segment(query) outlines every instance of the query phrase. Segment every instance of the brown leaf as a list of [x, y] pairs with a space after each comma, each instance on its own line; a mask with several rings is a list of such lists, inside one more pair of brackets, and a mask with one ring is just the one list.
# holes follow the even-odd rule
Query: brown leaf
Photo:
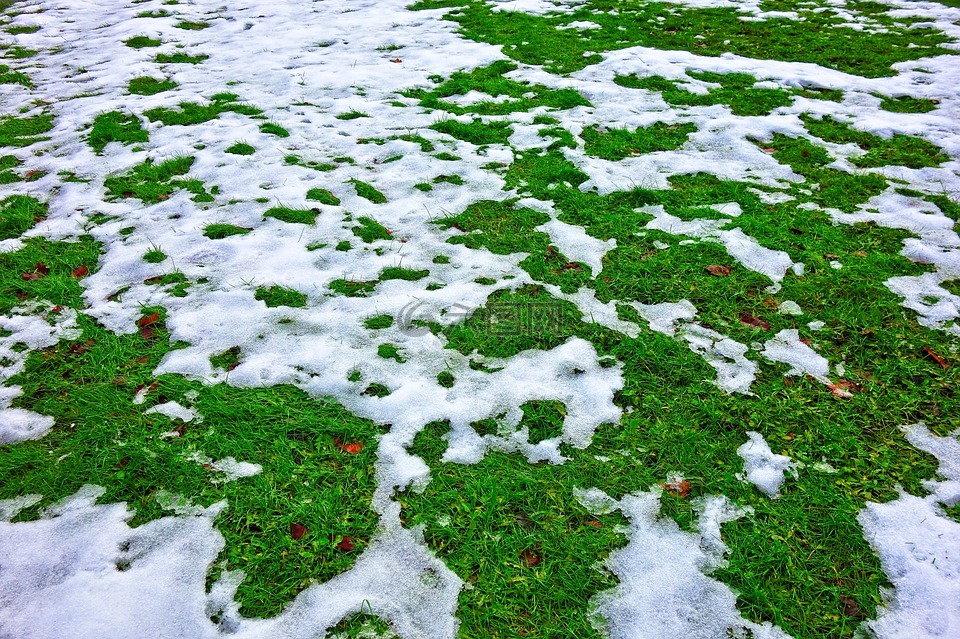
[[346, 552], [352, 551], [355, 547], [355, 544], [351, 538], [347, 536], [343, 536], [341, 541], [336, 545], [337, 549]]
[[582, 271], [583, 269], [582, 264], [575, 262], [569, 262], [560, 269], [564, 271], [571, 270]]
[[588, 520], [584, 522], [584, 525], [589, 527], [596, 528], [600, 528], [603, 526], [602, 525], [599, 521], [595, 520]]
[[308, 528], [302, 524], [296, 523], [290, 523], [290, 533], [291, 537], [295, 540], [299, 540], [308, 532]]
[[679, 478], [675, 478], [661, 484], [664, 489], [677, 495], [681, 498], [686, 498], [688, 495], [692, 487], [691, 483], [687, 480]]
[[25, 272], [21, 274], [24, 281], [29, 281], [41, 279], [43, 276], [42, 274], [35, 272]]
[[362, 443], [358, 442], [352, 442], [354, 443], [349, 443], [342, 446], [343, 451], [349, 454], [356, 454], [362, 451], [363, 447], [364, 447]]
[[862, 610], [854, 599], [848, 596], [841, 597], [841, 602], [843, 605], [843, 612], [845, 616], [860, 619], [864, 619], [867, 617], [866, 613]]
[[839, 383], [829, 383], [827, 385], [830, 390], [832, 395], [839, 398], [848, 399], [853, 397], [853, 393], [852, 393], [843, 385]]
[[740, 314], [740, 321], [742, 325], [746, 327], [759, 328], [763, 330], [770, 330], [771, 327], [769, 323], [748, 313]]
[[72, 355], [77, 355], [82, 354], [89, 351], [90, 349], [96, 342], [92, 339], [88, 339], [84, 342], [77, 342], [71, 345], [68, 349], [68, 353]]
[[926, 354], [936, 362], [944, 369], [948, 369], [949, 365], [944, 358], [936, 353], [928, 346], [924, 346], [924, 350]]
[[141, 327], [141, 328], [153, 325], [159, 321], [159, 312], [154, 312], [150, 314], [142, 317], [137, 321], [137, 326]]
[[140, 334], [143, 339], [151, 339], [156, 336], [156, 332], [154, 328], [150, 326], [140, 327]]
[[710, 265], [705, 268], [712, 275], [720, 277], [725, 277], [729, 276], [731, 271], [730, 267], [721, 265]]
[[770, 297], [766, 297], [763, 301], [764, 306], [771, 309], [775, 310], [779, 308], [780, 302]]
[[396, 63], [402, 63], [402, 59], [398, 58], [394, 58], [396, 59], [392, 59], [391, 62]]
[[84, 265], [80, 265], [72, 271], [73, 278], [83, 278], [89, 274], [89, 269]]
[[39, 273], [44, 276], [48, 275], [50, 273], [50, 269], [42, 262], [37, 262], [35, 265], [35, 271]]
[[541, 558], [539, 554], [539, 547], [535, 548], [532, 548], [522, 551], [520, 555], [520, 561], [522, 566], [526, 568], [534, 567], [541, 562]]

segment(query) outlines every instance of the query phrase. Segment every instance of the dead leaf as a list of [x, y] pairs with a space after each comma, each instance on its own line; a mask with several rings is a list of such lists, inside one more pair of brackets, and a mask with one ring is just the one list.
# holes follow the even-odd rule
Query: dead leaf
[[77, 342], [72, 344], [68, 349], [68, 353], [72, 355], [77, 355], [82, 354], [89, 351], [90, 349], [96, 342], [92, 339], [88, 339], [84, 342]]
[[349, 443], [342, 446], [342, 450], [350, 454], [356, 454], [362, 451], [363, 447], [363, 444], [359, 442], [352, 442], [354, 443]]
[[676, 479], [671, 479], [660, 485], [667, 491], [675, 494], [681, 498], [686, 498], [692, 487], [691, 483], [688, 480], [680, 478], [674, 478]]
[[746, 327], [759, 328], [763, 330], [770, 330], [771, 327], [769, 323], [748, 313], [740, 314], [740, 321], [742, 325]]
[[41, 273], [44, 277], [50, 273], [50, 269], [42, 262], [35, 263], [35, 268], [36, 272]]
[[853, 394], [842, 385], [835, 383], [826, 384], [830, 390], [832, 395], [839, 398], [848, 399], [853, 397]]
[[351, 538], [347, 536], [343, 536], [341, 540], [336, 547], [340, 550], [346, 552], [352, 551], [355, 547], [355, 544]]
[[142, 317], [137, 321], [137, 326], [141, 327], [141, 328], [153, 325], [159, 321], [159, 312], [154, 312], [150, 314]]
[[540, 563], [541, 563], [541, 558], [539, 554], [539, 544], [538, 547], [527, 549], [521, 552], [520, 557], [521, 565], [526, 568], [534, 567]]
[[936, 353], [928, 346], [924, 346], [924, 350], [926, 354], [940, 365], [944, 369], [948, 369], [949, 365], [944, 358]]
[[730, 267], [721, 265], [710, 265], [705, 268], [712, 275], [720, 277], [725, 277], [729, 276], [731, 271]]
[[583, 269], [582, 264], [575, 262], [569, 262], [560, 269], [564, 271], [571, 270], [582, 271]]
[[39, 273], [35, 272], [25, 272], [21, 274], [24, 281], [29, 281], [41, 279], [44, 276]]
[[779, 308], [780, 302], [770, 297], [766, 297], [763, 301], [764, 306], [771, 309], [775, 310]]
[[89, 274], [89, 269], [84, 265], [80, 265], [72, 271], [73, 278], [83, 278]]
[[402, 63], [402, 59], [398, 58], [394, 58], [396, 59], [392, 59], [391, 62], [396, 63]]
[[848, 596], [841, 597], [841, 602], [843, 605], [843, 612], [845, 616], [860, 619], [864, 619], [867, 617], [866, 613], [862, 610], [853, 598]]
[[143, 339], [151, 339], [156, 336], [156, 332], [154, 328], [150, 326], [146, 326], [140, 328], [140, 334]]
[[596, 528], [600, 528], [603, 526], [602, 525], [599, 521], [595, 520], [588, 520], [584, 522], [584, 525], [589, 527]]
[[290, 523], [290, 533], [291, 537], [295, 540], [299, 540], [308, 532], [308, 528], [302, 524], [296, 523]]

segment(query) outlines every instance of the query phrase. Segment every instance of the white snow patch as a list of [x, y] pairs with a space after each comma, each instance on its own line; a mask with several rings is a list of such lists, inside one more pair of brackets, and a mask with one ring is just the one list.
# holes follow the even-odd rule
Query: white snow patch
[[737, 449], [737, 454], [744, 460], [744, 474], [737, 477], [754, 485], [765, 494], [771, 497], [777, 497], [780, 489], [785, 479], [785, 473], [789, 473], [796, 477], [795, 465], [788, 456], [774, 454], [766, 441], [760, 433], [753, 431], [747, 431], [748, 441]]

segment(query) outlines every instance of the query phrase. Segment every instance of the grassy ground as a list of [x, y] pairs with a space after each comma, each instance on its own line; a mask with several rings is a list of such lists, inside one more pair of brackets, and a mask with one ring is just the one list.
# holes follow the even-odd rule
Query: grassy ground
[[[617, 582], [594, 565], [626, 543], [616, 515], [593, 516], [573, 498], [574, 488], [599, 487], [615, 498], [658, 484], [679, 471], [692, 483], [689, 495], [663, 494], [663, 514], [692, 531], [696, 496], [723, 494], [754, 512], [723, 527], [730, 563], [713, 575], [739, 592], [738, 606], [747, 619], [773, 622], [797, 638], [852, 637], [863, 616], [874, 617], [887, 581], [855, 518], [867, 502], [895, 499], [898, 487], [923, 495], [922, 480], [935, 476], [936, 460], [907, 444], [898, 426], [923, 420], [944, 436], [960, 412], [960, 366], [953, 337], [921, 327], [882, 282], [931, 270], [899, 255], [908, 233], [867, 224], [834, 225], [826, 211], [799, 207], [804, 201], [848, 212], [897, 183], [870, 169], [888, 166], [934, 167], [950, 158], [930, 141], [901, 134], [883, 140], [834, 119], [802, 117], [809, 139], [778, 134], [755, 143], [806, 180], [784, 190], [796, 200], [769, 205], [747, 184], [700, 173], [671, 177], [669, 189], [636, 188], [604, 195], [579, 189], [588, 178], [564, 152], [582, 143], [584, 154], [612, 161], [681, 147], [696, 128], [693, 124], [582, 131], [580, 142], [550, 115], [535, 120], [549, 148], [516, 152], [513, 163], [487, 167], [504, 179], [508, 193], [436, 220], [437, 231], [460, 229], [451, 242], [501, 255], [528, 253], [520, 264], [535, 284], [491, 294], [484, 307], [460, 325], [430, 327], [462, 354], [506, 358], [528, 349], [553, 349], [574, 335], [590, 342], [607, 362], [622, 365], [625, 383], [615, 402], [626, 411], [621, 423], [602, 426], [586, 450], [567, 448], [564, 465], [532, 464], [517, 454], [493, 452], [475, 465], [442, 463], [447, 423], [428, 423], [410, 449], [431, 467], [432, 479], [421, 494], [400, 494], [405, 525], [423, 525], [428, 545], [471, 587], [460, 594], [461, 637], [602, 637], [588, 618], [588, 598]], [[108, 489], [103, 501], [128, 501], [137, 511], [133, 526], [161, 516], [157, 492], [172, 491], [205, 505], [227, 498], [231, 506], [216, 523], [226, 539], [225, 564], [248, 572], [237, 594], [245, 616], [274, 616], [301, 589], [347, 570], [378, 528], [370, 503], [375, 486], [376, 443], [386, 427], [361, 419], [331, 400], [312, 398], [292, 387], [243, 389], [151, 374], [165, 354], [184, 345], [170, 341], [163, 307], [143, 307], [140, 332], [117, 336], [84, 314], [82, 266], [95, 273], [103, 247], [84, 235], [71, 243], [28, 238], [20, 249], [0, 254], [0, 314], [9, 314], [29, 299], [80, 311], [80, 338], [29, 354], [25, 371], [9, 381], [24, 388], [15, 405], [54, 417], [57, 426], [45, 438], [0, 448], [0, 498], [40, 492], [45, 499], [18, 517], [37, 518], [42, 508], [92, 482]], [[592, 0], [570, 14], [546, 16], [494, 12], [479, 0], [420, 0], [412, 9], [445, 8], [467, 38], [500, 45], [510, 58], [559, 75], [597, 63], [602, 53], [634, 46], [807, 62], [868, 77], [890, 76], [893, 64], [945, 52], [946, 35], [890, 16], [885, 5], [857, 1], [846, 6], [885, 30], [876, 34], [845, 29], [836, 13], [787, 2], [764, 3], [768, 10], [798, 10], [808, 21], [743, 22], [733, 9], [696, 10], [652, 2]], [[601, 302], [616, 301], [623, 320], [637, 320], [629, 302], [649, 304], [687, 299], [699, 309], [699, 322], [747, 345], [794, 328], [832, 362], [843, 362], [850, 398], [838, 398], [816, 380], [785, 376], [787, 366], [761, 366], [750, 396], [722, 394], [711, 382], [713, 370], [682, 342], [646, 329], [634, 339], [585, 320], [575, 306], [551, 296], [544, 284], [568, 293], [589, 287]], [[431, 131], [478, 145], [510, 144], [511, 122], [480, 120], [545, 107], [559, 111], [591, 105], [581, 93], [508, 79], [516, 63], [503, 61], [397, 95], [456, 119], [438, 118]], [[787, 277], [780, 292], [768, 293], [769, 280], [739, 265], [717, 243], [686, 244], [658, 230], [636, 234], [653, 217], [637, 209], [658, 204], [685, 220], [713, 216], [703, 205], [736, 201], [744, 211], [735, 224], [767, 248], [782, 250], [807, 267], [804, 277]], [[227, 113], [259, 120], [267, 116], [232, 93], [216, 93], [203, 102], [184, 102], [141, 112], [104, 111], [83, 132], [94, 152], [149, 142], [146, 121], [162, 126], [207, 124]], [[843, 93], [753, 88], [752, 76], [690, 73], [719, 87], [699, 95], [664, 77], [617, 76], [621, 87], [658, 92], [676, 106], [728, 105], [735, 115], [760, 116], [803, 96], [836, 101]], [[195, 159], [184, 155], [158, 163], [148, 159], [105, 181], [106, 198], [157, 203], [184, 189], [196, 203], [214, 203], [217, 187], [188, 176]], [[519, 193], [552, 202], [560, 219], [601, 240], [617, 240], [596, 279], [535, 229], [550, 216], [515, 204]], [[775, 501], [737, 479], [745, 430], [760, 431], [775, 450], [805, 465]], [[374, 217], [389, 198], [371, 183], [351, 178], [348, 188], [370, 204], [358, 213], [346, 251], [393, 237]], [[0, 115], [0, 145], [5, 153], [40, 143], [53, 126], [52, 113]], [[20, 237], [48, 214], [44, 200], [15, 195], [0, 202], [0, 240]], [[523, 422], [535, 442], [558, 434], [566, 408], [555, 402], [525, 404]], [[395, 267], [371, 281], [335, 280], [330, 294], [363, 297], [388, 280], [419, 281], [430, 271]], [[229, 483], [191, 454], [260, 463], [262, 474]], [[260, 286], [255, 297], [270, 307], [304, 307], [306, 295], [281, 286]], [[204, 421], [171, 420], [133, 403], [139, 392], [151, 405], [175, 401], [194, 408]], [[291, 224], [313, 224], [321, 209], [269, 206], [263, 215]], [[375, 615], [359, 615], [334, 630], [343, 636], [390, 631]], [[129, 82], [131, 94], [160, 95], [178, 86], [171, 79], [144, 76]], [[833, 167], [829, 144], [854, 144], [853, 173]], [[218, 222], [203, 231], [212, 240], [240, 239], [252, 229]], [[908, 114], [930, 111], [929, 101], [885, 98], [884, 109]], [[149, 283], [184, 295], [192, 283], [174, 269]], [[422, 192], [464, 185], [454, 169], [415, 186]], [[7, 46], [8, 81], [29, 87], [29, 76], [15, 69], [27, 56]], [[449, 100], [473, 90], [513, 99], [462, 106]], [[245, 357], [239, 346], [211, 357], [213, 366], [228, 371]], [[958, 219], [957, 196], [915, 193]], [[287, 163], [326, 171], [351, 157], [320, 163], [290, 153]], [[3, 182], [27, 183], [16, 156], [3, 164]], [[203, 64], [204, 56], [157, 54], [158, 64]], [[306, 198], [328, 207], [341, 204], [331, 190], [316, 188]], [[290, 134], [279, 124], [264, 121], [259, 129], [278, 141]], [[502, 432], [506, 424], [491, 419], [474, 425], [481, 434]], [[398, 136], [433, 154], [434, 144], [420, 134]], [[258, 147], [240, 140], [226, 153], [257, 156]], [[382, 342], [379, 356], [403, 362], [403, 350]], [[598, 23], [601, 30], [555, 29], [580, 19]], [[159, 40], [141, 35], [126, 41], [133, 48], [158, 47]], [[808, 313], [800, 318], [776, 311], [788, 299]], [[367, 319], [371, 331], [390, 327], [391, 316]], [[143, 259], [161, 264], [168, 257], [156, 246]], [[347, 122], [370, 116], [352, 109], [336, 117]], [[181, 21], [178, 29], [205, 30], [206, 22]], [[807, 327], [811, 317], [826, 322], [821, 332]], [[725, 277], [706, 270], [715, 265], [730, 267]], [[29, 279], [41, 262], [50, 273]], [[390, 391], [371, 383], [370, 395]], [[440, 384], [456, 387], [449, 373]]]

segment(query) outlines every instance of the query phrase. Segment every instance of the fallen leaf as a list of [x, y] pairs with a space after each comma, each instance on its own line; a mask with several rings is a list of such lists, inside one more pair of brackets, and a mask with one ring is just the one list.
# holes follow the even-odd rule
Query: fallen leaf
[[355, 547], [355, 544], [351, 538], [347, 536], [343, 536], [341, 541], [336, 545], [337, 549], [346, 552], [352, 551]]
[[83, 278], [89, 274], [89, 269], [85, 265], [81, 265], [74, 269], [72, 272], [73, 277], [78, 278]]
[[939, 364], [943, 369], [948, 369], [949, 365], [944, 358], [936, 353], [928, 346], [924, 346], [924, 350], [926, 354]]
[[766, 297], [763, 301], [764, 306], [771, 309], [775, 310], [779, 308], [780, 302], [770, 297]]
[[687, 497], [692, 487], [691, 483], [687, 480], [679, 478], [675, 478], [661, 484], [664, 489], [677, 495], [681, 498]]
[[853, 397], [853, 394], [842, 385], [835, 383], [826, 384], [830, 390], [832, 395], [839, 398], [848, 399]]
[[24, 281], [29, 281], [41, 279], [43, 276], [42, 274], [35, 272], [25, 272], [21, 274]]
[[858, 257], [866, 257], [867, 255], [868, 254], [864, 251], [861, 250], [854, 252], [854, 255]]
[[521, 552], [520, 557], [520, 561], [523, 567], [528, 568], [534, 567], [542, 561], [537, 548], [530, 548], [532, 549], [527, 549]]
[[159, 312], [155, 312], [148, 315], [144, 316], [140, 318], [137, 322], [137, 326], [141, 327], [141, 328], [153, 325], [159, 321]]
[[860, 619], [864, 619], [867, 617], [866, 613], [862, 610], [853, 598], [848, 596], [841, 597], [841, 602], [843, 605], [843, 612], [845, 616]]
[[44, 276], [48, 275], [50, 273], [50, 269], [42, 262], [37, 262], [35, 265], [35, 271], [39, 273]]
[[94, 344], [95, 343], [93, 339], [88, 339], [84, 342], [77, 342], [72, 344], [68, 349], [68, 353], [72, 355], [77, 355], [82, 354], [89, 351]]
[[729, 276], [731, 271], [730, 267], [726, 266], [718, 265], [710, 265], [705, 268], [712, 275], [720, 277], [725, 277]]
[[295, 540], [301, 539], [308, 531], [307, 527], [301, 524], [297, 523], [290, 523], [290, 533], [291, 537]]
[[394, 58], [396, 59], [392, 59], [391, 62], [396, 63], [402, 63], [402, 59], [398, 58]]
[[584, 522], [584, 525], [589, 527], [596, 528], [601, 528], [602, 524], [598, 521], [594, 520], [588, 520]]
[[742, 325], [748, 327], [759, 328], [763, 330], [770, 330], [771, 327], [769, 323], [750, 314], [744, 313], [739, 318]]
[[350, 454], [356, 454], [362, 451], [363, 447], [364, 447], [362, 443], [358, 442], [353, 442], [342, 446], [342, 450]]
[[52, 307], [49, 312], [52, 314], [56, 314], [61, 312], [63, 310], [63, 306], [59, 305], [55, 305], [57, 306]]
[[151, 339], [156, 336], [156, 332], [154, 328], [150, 326], [141, 327], [140, 334], [143, 339]]
[[583, 269], [582, 265], [576, 262], [569, 262], [563, 266], [561, 270], [571, 270], [582, 271]]

